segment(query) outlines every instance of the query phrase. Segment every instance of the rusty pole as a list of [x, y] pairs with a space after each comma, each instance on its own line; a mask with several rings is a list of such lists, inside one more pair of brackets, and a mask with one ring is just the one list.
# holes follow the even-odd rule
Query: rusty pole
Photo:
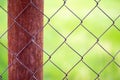
[[[11, 80], [43, 80], [43, 66], [42, 68], [43, 60], [43, 55], [42, 51], [43, 45], [43, 30], [42, 32], [43, 26], [43, 14], [40, 12], [43, 11], [43, 0], [8, 0], [8, 29], [9, 27], [8, 34], [8, 47], [9, 49], [8, 54], [9, 52], [8, 59], [8, 63], [10, 66], [8, 72], [8, 79]], [[35, 34], [39, 31], [37, 30], [41, 31], [37, 34]], [[39, 48], [40, 47], [42, 48]]]

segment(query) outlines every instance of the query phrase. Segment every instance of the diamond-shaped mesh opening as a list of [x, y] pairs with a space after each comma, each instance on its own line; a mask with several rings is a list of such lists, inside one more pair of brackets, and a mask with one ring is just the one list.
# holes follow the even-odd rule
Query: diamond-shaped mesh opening
[[[80, 21], [77, 17], [72, 14], [69, 10], [64, 7], [50, 20], [50, 24], [52, 24], [56, 30], [60, 30], [59, 31], [62, 35], [67, 36], [75, 27], [79, 25]], [[64, 19], [62, 18], [60, 17], [64, 17]], [[57, 22], [56, 20], [57, 18]]]
[[[14, 60], [13, 63], [11, 63], [10, 67], [9, 67], [9, 74], [14, 74], [14, 73], [11, 73], [12, 71], [11, 70], [13, 70], [13, 71], [19, 71], [19, 73], [24, 74], [26, 73], [27, 75], [32, 77], [32, 73], [31, 73], [31, 70], [20, 61], [19, 60], [15, 59]], [[21, 79], [24, 79], [26, 75], [22, 76]], [[16, 79], [20, 77], [16, 77]], [[30, 80], [30, 77], [28, 78]], [[20, 76], [19, 74], [18, 76]], [[16, 65], [17, 65], [17, 66]], [[15, 67], [16, 66], [16, 67]], [[14, 68], [13, 67], [14, 67]]]
[[[98, 9], [97, 8], [86, 18], [85, 19], [83, 23], [83, 25], [95, 35], [98, 37], [112, 24], [112, 21], [104, 14]], [[97, 29], [97, 33], [96, 31]], [[97, 18], [97, 19], [96, 20], [96, 18]], [[101, 22], [102, 22], [102, 23], [101, 24]]]
[[[10, 11], [8, 15], [12, 16], [12, 18], [14, 18], [15, 21], [17, 17], [19, 17], [26, 10], [26, 8], [28, 8], [29, 4], [26, 4], [30, 2], [29, 0], [27, 0], [24, 3], [19, 1], [17, 2], [16, 3], [15, 5], [16, 5], [16, 7], [13, 7], [13, 10], [15, 9], [16, 10], [17, 9], [16, 13], [14, 13], [14, 11], [11, 11], [11, 12]], [[20, 6], [16, 5], [17, 3], [21, 3], [21, 5]], [[27, 2], [27, 3], [26, 3]], [[13, 6], [13, 5], [12, 5]]]
[[[39, 49], [37, 49], [39, 47], [34, 44], [34, 43], [31, 42], [31, 43], [30, 43], [24, 47], [23, 49], [19, 51], [19, 53], [17, 54], [17, 59], [19, 59], [19, 62], [20, 62], [25, 65], [27, 67], [32, 70], [31, 71], [35, 72], [37, 69], [36, 68], [32, 68], [31, 66], [37, 66], [38, 69], [40, 67], [42, 66], [38, 64], [42, 62], [39, 59], [40, 59], [40, 56], [42, 56], [41, 54], [39, 54], [41, 52], [41, 49], [40, 48]], [[38, 59], [37, 58], [35, 59], [36, 56], [38, 56], [39, 57]], [[37, 63], [36, 63], [36, 60], [39, 60]], [[31, 55], [30, 57], [29, 55]], [[26, 59], [26, 57], [28, 58]], [[33, 59], [31, 60], [31, 59]], [[39, 44], [38, 44], [39, 45]], [[29, 51], [30, 51], [30, 52]], [[29, 53], [28, 53], [29, 52]], [[35, 64], [36, 63], [36, 64]], [[34, 64], [34, 65], [33, 64]], [[23, 66], [24, 67], [24, 66]]]
[[[7, 61], [8, 63], [7, 58], [7, 49], [0, 44], [0, 52], [1, 50], [0, 54], [1, 52], [0, 59], [1, 59], [0, 61], [1, 65], [0, 63], [1, 66], [0, 71], [1, 74], [3, 67], [4, 69], [7, 65]], [[2, 69], [1, 70], [1, 68], [2, 68]]]
[[[102, 80], [119, 80], [120, 78], [120, 76], [117, 74], [120, 74], [120, 68], [117, 66], [112, 62], [110, 65], [108, 65], [106, 69], [101, 73], [100, 78]], [[114, 73], [114, 77], [113, 75]]]
[[108, 55], [109, 54], [105, 52], [102, 48], [97, 45], [95, 45], [87, 54], [84, 58], [84, 60], [86, 63], [87, 64], [94, 70], [97, 72], [100, 72], [107, 63], [108, 65], [108, 61], [109, 63], [112, 59], [112, 57]]
[[100, 44], [101, 42], [102, 46], [105, 46], [103, 47], [113, 55], [115, 55], [116, 51], [118, 51], [120, 48], [120, 33], [113, 25], [100, 39]]
[[4, 78], [6, 80], [7, 80], [7, 69], [6, 71], [8, 64], [8, 59], [6, 58], [8, 58], [7, 54], [8, 56], [7, 52], [8, 53], [7, 49], [2, 45], [0, 43], [0, 74], [3, 74], [1, 75], [3, 79]]
[[3, 34], [7, 29], [6, 30], [7, 26], [7, 13], [3, 10], [0, 8], [0, 38]]
[[81, 62], [69, 73], [68, 78], [68, 79], [73, 80], [80, 80], [78, 79], [85, 80], [94, 80], [96, 76], [96, 74], [92, 71], [84, 64]]
[[[85, 17], [86, 14], [96, 5], [94, 1], [93, 0], [89, 0], [89, 3], [88, 0], [73, 0], [75, 1], [71, 0], [68, 0], [66, 4], [73, 12], [81, 18]], [[76, 5], [73, 5], [74, 4]], [[88, 5], [85, 5], [86, 4]]]
[[[49, 17], [50, 17], [55, 13], [56, 13], [57, 10], [63, 5], [63, 1], [61, 0], [57, 0], [51, 1], [45, 0], [44, 3], [44, 5], [48, 5], [43, 7], [45, 7], [44, 10], [45, 14]], [[57, 4], [56, 5], [56, 3], [57, 3]]]
[[[62, 69], [66, 72], [70, 70], [75, 64], [76, 63], [82, 58], [79, 56], [77, 55], [79, 54], [77, 54], [73, 51], [66, 45], [65, 44], [59, 48], [54, 54], [54, 56], [53, 54], [51, 60]], [[64, 59], [64, 63], [63, 61]]]
[[48, 63], [44, 65], [44, 79], [47, 80], [62, 80], [63, 76], [64, 78], [64, 73], [62, 72], [49, 61]]
[[44, 44], [44, 50], [50, 54], [53, 52], [54, 52], [54, 51], [59, 45], [63, 43], [64, 39], [64, 38], [59, 35], [56, 31], [52, 29], [50, 25], [47, 25], [44, 29], [44, 41], [45, 39]]
[[80, 27], [76, 30], [68, 37], [67, 42], [67, 43], [73, 47], [73, 49], [75, 49], [80, 55], [84, 55], [87, 50], [96, 42], [96, 39], [88, 32], [81, 26], [78, 26]]
[[[10, 30], [8, 30], [8, 32], [9, 34], [14, 35], [9, 38], [12, 39], [13, 42], [12, 43], [13, 46], [16, 46], [16, 48], [18, 48], [18, 50], [14, 50], [14, 48], [13, 49], [9, 49], [12, 50], [14, 52], [18, 53], [22, 48], [24, 48], [24, 46], [26, 46], [31, 39], [32, 37], [22, 28], [19, 25], [15, 23], [11, 28]], [[16, 45], [18, 43], [19, 40], [21, 43], [18, 44], [18, 45]], [[18, 37], [17, 37], [16, 38], [14, 37], [16, 34]], [[23, 42], [22, 40], [24, 40]], [[15, 31], [13, 32], [13, 31]], [[19, 33], [18, 32], [19, 31]], [[18, 38], [20, 38], [18, 39]], [[11, 32], [12, 32], [12, 33]], [[13, 43], [14, 42], [14, 43]]]
[[[27, 74], [24, 76], [23, 75], [21, 79], [24, 79], [25, 76], [27, 76], [27, 79], [30, 80], [32, 79], [33, 80], [39, 79], [40, 78], [38, 74], [42, 71], [41, 70], [42, 64], [39, 64], [43, 62], [42, 61], [40, 57], [43, 55], [39, 54], [39, 52], [40, 54], [42, 50], [40, 50], [42, 49], [38, 47], [39, 44], [36, 45], [34, 42], [30, 42], [30, 43], [23, 47], [23, 49], [22, 49], [17, 53], [15, 57], [12, 56], [11, 55], [12, 59], [14, 59], [12, 63], [10, 62], [11, 63], [11, 67], [8, 69], [12, 70], [16, 70], [20, 72], [19, 73]], [[35, 67], [33, 69], [33, 66], [37, 66]], [[36, 61], [36, 60], [38, 60], [37, 64]], [[35, 57], [38, 56], [38, 58]], [[32, 56], [27, 56], [30, 55]], [[11, 68], [14, 67], [16, 68]], [[40, 49], [37, 49], [38, 48]]]
[[105, 0], [101, 0], [99, 4], [99, 7], [103, 9], [107, 14], [108, 15], [113, 19], [114, 19], [119, 15], [120, 11], [120, 6], [119, 8], [120, 1], [118, 0], [110, 0], [112, 1]]
[[[32, 36], [35, 35], [41, 29], [41, 26], [40, 26], [42, 23], [38, 23], [36, 24], [34, 21], [41, 21], [41, 18], [40, 17], [42, 16], [42, 13], [40, 13], [40, 11], [38, 11], [35, 7], [32, 6], [32, 5], [28, 5], [28, 7], [26, 7], [24, 11], [22, 11], [24, 14], [21, 14], [17, 17], [16, 22], [17, 24], [19, 24], [23, 29], [26, 30], [28, 33], [31, 34]], [[31, 9], [34, 12], [39, 14], [34, 15], [34, 13], [31, 12], [29, 12]], [[32, 25], [29, 25], [30, 23], [34, 23]], [[28, 25], [31, 26], [28, 28]], [[34, 17], [30, 15], [34, 15]], [[28, 14], [27, 16], [26, 14]], [[39, 17], [38, 19], [37, 17]], [[34, 28], [33, 26], [35, 26]], [[25, 17], [27, 17], [25, 18]], [[25, 22], [25, 21], [27, 21]], [[39, 13], [38, 12], [39, 12]], [[23, 18], [24, 18], [24, 19]], [[37, 27], [37, 28], [36, 28]]]

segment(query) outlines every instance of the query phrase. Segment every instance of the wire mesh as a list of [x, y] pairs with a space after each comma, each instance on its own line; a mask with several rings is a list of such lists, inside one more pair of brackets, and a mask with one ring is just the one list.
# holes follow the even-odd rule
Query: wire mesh
[[[45, 7], [44, 12], [39, 11], [38, 7], [36, 7], [36, 6], [32, 0], [30, 0], [29, 4], [27, 4], [23, 10], [13, 19], [16, 24], [18, 24], [21, 29], [30, 36], [32, 36], [32, 39], [17, 53], [16, 60], [11, 64], [7, 65], [7, 51], [13, 51], [8, 49], [7, 44], [7, 35], [8, 31], [12, 29], [12, 23], [10, 28], [5, 28], [7, 25], [7, 15], [11, 17], [12, 19], [12, 15], [8, 13], [6, 6], [8, 1], [2, 0], [0, 3], [0, 36], [0, 80], [5, 80], [9, 79], [7, 77], [8, 73], [7, 72], [10, 67], [17, 62], [20, 64], [32, 74], [31, 79], [32, 80], [33, 79], [38, 80], [36, 76], [35, 75], [39, 70], [40, 68], [36, 69], [35, 73], [31, 70], [23, 63], [18, 59], [19, 55], [28, 46], [32, 43], [38, 48], [44, 52], [44, 62], [43, 66], [44, 70], [44, 79], [47, 80], [108, 80], [113, 79], [111, 80], [116, 80], [120, 79], [119, 75], [120, 71], [119, 57], [120, 49], [120, 27], [119, 23], [120, 19], [120, 10], [119, 5], [120, 1], [116, 0], [104, 1], [106, 0], [83, 0], [85, 1], [79, 0], [80, 1], [72, 0], [54, 0], [52, 1], [44, 0], [45, 4]], [[35, 35], [36, 35], [41, 32], [41, 29], [33, 35], [29, 32], [19, 23], [16, 20], [30, 5], [34, 8], [36, 8], [44, 17], [44, 49], [41, 48], [34, 39]]]

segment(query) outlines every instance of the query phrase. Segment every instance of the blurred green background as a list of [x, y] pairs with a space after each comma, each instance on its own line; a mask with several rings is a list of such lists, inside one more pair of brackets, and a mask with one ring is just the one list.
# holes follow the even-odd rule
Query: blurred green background
[[[101, 36], [105, 31], [109, 27], [111, 26], [113, 22], [103, 13], [97, 8], [95, 8], [83, 21], [82, 25], [83, 25], [90, 31], [98, 38], [100, 37], [99, 42], [104, 48], [105, 50], [104, 50], [97, 44], [84, 56], [83, 61], [91, 67], [95, 72], [99, 73], [113, 58], [104, 51], [107, 50], [112, 56], [115, 56], [116, 54], [120, 49], [120, 18], [117, 19], [114, 24], [116, 25], [118, 29], [117, 29], [113, 26], [102, 36]], [[75, 16], [64, 6], [57, 13], [57, 14], [52, 17], [51, 17], [63, 4], [63, 0], [51, 0], [53, 1], [48, 0], [44, 0], [44, 13], [51, 19], [49, 23], [60, 33], [65, 37], [67, 37], [71, 32], [76, 27], [80, 24], [80, 20]], [[96, 42], [96, 38], [94, 37], [87, 31], [81, 26], [79, 26], [67, 39], [66, 43], [68, 44], [82, 56], [86, 53], [91, 46]], [[72, 50], [65, 44], [63, 44], [52, 56], [51, 61], [55, 63], [62, 70], [67, 73], [81, 58]], [[44, 29], [44, 49], [49, 55], [53, 53], [62, 42], [64, 42], [64, 38], [59, 35], [50, 25], [47, 25]], [[82, 19], [96, 6], [96, 2], [93, 0], [67, 0], [66, 5], [69, 9], [73, 11], [80, 19]], [[94, 72], [87, 67], [82, 61], [78, 65], [73, 68], [67, 76], [68, 80], [94, 80], [97, 76]], [[98, 6], [113, 20], [115, 20], [120, 14], [120, 0], [101, 0]], [[120, 62], [120, 53], [118, 53], [115, 59], [118, 65], [114, 64], [116, 63], [113, 62], [106, 68], [100, 74], [100, 80], [119, 80], [120, 78], [119, 73], [120, 75], [120, 66], [119, 68]], [[66, 75], [62, 72], [55, 66], [49, 61], [44, 65], [44, 80], [62, 80], [65, 76]], [[5, 44], [3, 45], [7, 46], [7, 33], [5, 33], [5, 35], [1, 37], [1, 36], [7, 29], [7, 14], [1, 7], [0, 10], [0, 43]], [[7, 80], [7, 71], [3, 72], [5, 71], [8, 65], [7, 64], [7, 49], [0, 44], [0, 74], [2, 74], [3, 78], [3, 80]], [[7, 1], [5, 0], [0, 0], [0, 6], [2, 6], [6, 11], [7, 9]], [[49, 56], [47, 56], [44, 52], [44, 63], [47, 59], [48, 61]], [[44, 24], [48, 23], [47, 22], [47, 18], [45, 16], [44, 18]]]

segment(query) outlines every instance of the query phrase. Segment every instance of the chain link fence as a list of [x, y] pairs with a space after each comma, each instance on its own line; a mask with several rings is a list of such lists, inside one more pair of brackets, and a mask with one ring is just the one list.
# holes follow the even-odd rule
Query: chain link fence
[[[119, 73], [120, 75], [120, 20], [120, 6], [119, 8], [120, 1], [118, 0], [64, 0], [54, 0], [52, 1], [48, 0], [44, 0], [44, 13], [38, 10], [44, 17], [44, 28], [43, 26], [44, 34], [44, 46], [43, 50], [41, 49], [35, 40], [31, 40], [16, 54], [19, 54], [28, 46], [32, 43], [39, 49], [43, 51], [44, 58], [43, 68], [44, 70], [44, 80], [119, 80], [120, 78]], [[8, 65], [8, 56], [7, 35], [9, 31], [12, 27], [8, 29], [6, 26], [7, 26], [7, 15], [10, 16], [8, 13], [7, 8], [7, 2], [6, 0], [2, 0], [0, 3], [0, 80], [7, 80], [8, 78], [8, 70], [14, 63], [10, 65]], [[31, 36], [31, 33], [24, 28], [20, 23], [16, 21], [17, 18], [22, 15], [24, 11], [26, 11], [29, 6], [31, 6], [36, 9], [38, 9], [32, 0], [30, 0], [29, 4], [27, 4], [23, 10], [15, 17], [15, 21], [23, 31], [23, 33], [26, 33]], [[34, 71], [36, 72], [34, 72], [27, 67], [26, 64], [22, 63], [17, 56], [18, 60], [15, 62], [18, 62], [24, 67], [32, 74], [30, 79], [38, 80], [35, 74], [39, 71], [39, 68]], [[40, 31], [40, 29], [37, 33], [37, 35]]]

